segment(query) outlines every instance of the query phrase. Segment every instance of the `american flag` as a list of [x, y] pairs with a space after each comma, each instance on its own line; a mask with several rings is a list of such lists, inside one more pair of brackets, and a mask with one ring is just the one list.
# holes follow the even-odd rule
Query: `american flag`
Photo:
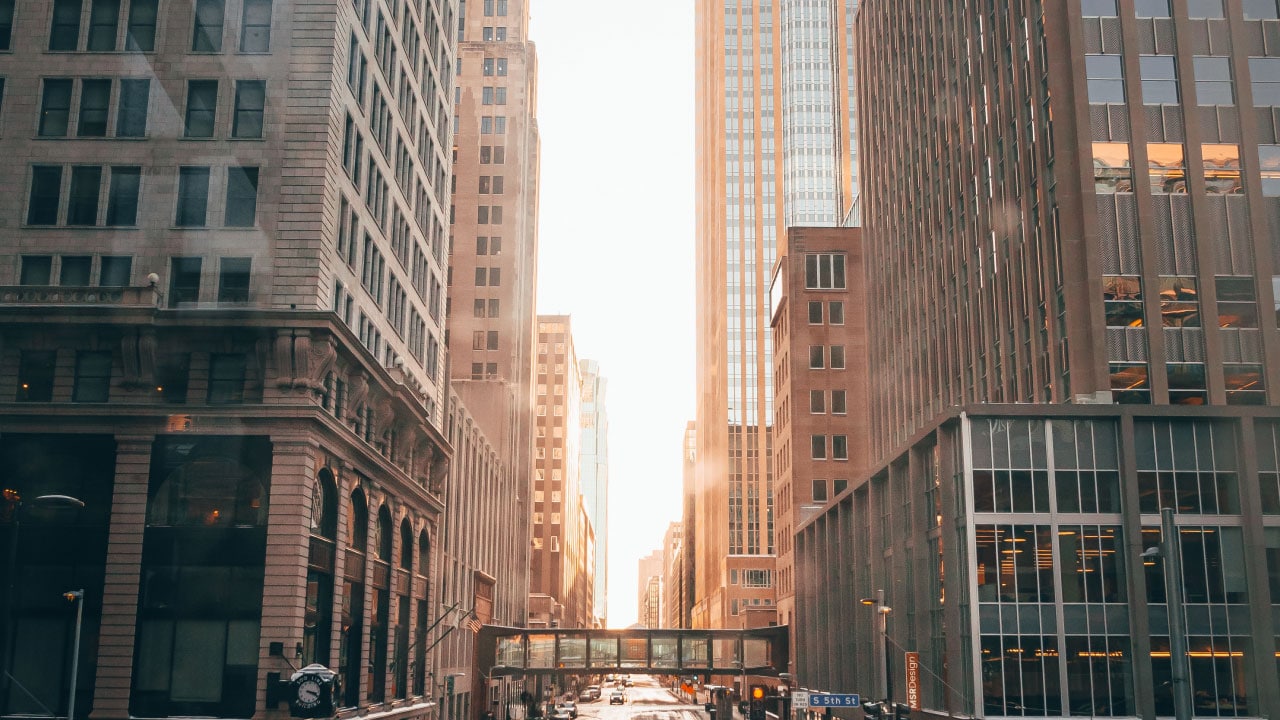
[[473, 612], [466, 617], [465, 624], [468, 630], [474, 633], [478, 633], [483, 625], [480, 621], [477, 615]]

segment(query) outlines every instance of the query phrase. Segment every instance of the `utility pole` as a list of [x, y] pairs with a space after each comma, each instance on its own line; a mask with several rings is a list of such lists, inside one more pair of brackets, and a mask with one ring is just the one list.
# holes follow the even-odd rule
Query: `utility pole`
[[1166, 507], [1161, 510], [1162, 532], [1161, 553], [1165, 562], [1164, 573], [1170, 642], [1172, 690], [1176, 720], [1191, 720], [1190, 688], [1184, 618], [1185, 612], [1183, 593], [1180, 536], [1174, 520], [1174, 509]]

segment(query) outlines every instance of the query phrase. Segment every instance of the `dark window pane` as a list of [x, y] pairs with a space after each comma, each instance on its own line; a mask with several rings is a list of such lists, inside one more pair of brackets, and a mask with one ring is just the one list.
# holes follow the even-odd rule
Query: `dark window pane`
[[82, 0], [55, 0], [53, 14], [49, 45], [49, 49], [53, 51], [73, 51], [77, 49], [81, 16]]
[[233, 167], [228, 169], [228, 181], [224, 225], [235, 227], [251, 227], [255, 224], [259, 171], [257, 167]]
[[198, 301], [202, 263], [202, 258], [172, 258], [169, 307], [175, 307], [180, 303], [193, 303]]
[[212, 137], [214, 133], [214, 127], [216, 115], [218, 84], [217, 80], [193, 80], [188, 82], [187, 108], [184, 135], [188, 137]]
[[222, 258], [219, 282], [218, 302], [247, 302], [249, 297], [251, 258]]
[[263, 116], [265, 101], [265, 81], [241, 81], [236, 84], [235, 112], [234, 114], [232, 136], [240, 138], [262, 138], [263, 126]]
[[99, 285], [106, 287], [121, 287], [128, 286], [130, 280], [132, 256], [102, 256]]
[[51, 284], [52, 255], [23, 255], [22, 260], [21, 272], [19, 281], [21, 285], [35, 285], [42, 286]]
[[271, 0], [245, 0], [241, 33], [240, 52], [265, 52], [269, 50], [272, 4]]
[[186, 227], [199, 227], [206, 225], [206, 212], [208, 199], [209, 179], [210, 170], [206, 167], [182, 167], [180, 171], [176, 225]]
[[101, 166], [77, 166], [72, 169], [67, 218], [67, 225], [95, 225], [97, 221], [102, 170]]
[[82, 351], [77, 353], [73, 394], [73, 402], [104, 402], [108, 401], [111, 376], [112, 357], [110, 351]]
[[192, 50], [198, 52], [219, 52], [221, 48], [224, 18], [224, 0], [197, 0], [193, 33]]
[[189, 374], [190, 353], [178, 353], [163, 357], [157, 362], [156, 371], [157, 390], [164, 402], [177, 404], [186, 403]]
[[210, 361], [210, 374], [207, 401], [212, 404], [236, 403], [243, 402], [246, 363], [244, 354], [213, 354]]
[[41, 112], [38, 134], [43, 137], [62, 137], [67, 136], [69, 121], [72, 87], [72, 79], [45, 79], [43, 85]]
[[126, 50], [149, 52], [154, 50], [157, 13], [157, 0], [131, 0], [126, 40]]
[[12, 26], [15, 4], [15, 0], [0, 0], [0, 51], [6, 51], [11, 49], [11, 44]]
[[146, 133], [149, 99], [149, 79], [126, 79], [121, 81], [121, 86], [117, 119], [116, 137], [143, 137]]
[[59, 278], [59, 284], [63, 286], [83, 287], [90, 285], [91, 256], [62, 256]]
[[82, 81], [80, 102], [81, 102], [77, 126], [77, 135], [83, 137], [106, 137], [107, 129], [108, 109], [111, 92], [111, 79], [88, 79]]
[[62, 170], [62, 166], [34, 166], [33, 171], [27, 223], [31, 225], [56, 225], [58, 218]]
[[87, 47], [88, 51], [115, 51], [120, 8], [120, 0], [93, 0], [90, 13], [90, 26]]
[[137, 224], [137, 213], [139, 198], [140, 176], [140, 167], [133, 166], [112, 167], [106, 222], [107, 226], [131, 226]]
[[56, 351], [43, 351], [25, 350], [21, 352], [18, 379], [18, 388], [16, 398], [18, 402], [47, 402], [52, 400], [52, 392], [55, 374]]

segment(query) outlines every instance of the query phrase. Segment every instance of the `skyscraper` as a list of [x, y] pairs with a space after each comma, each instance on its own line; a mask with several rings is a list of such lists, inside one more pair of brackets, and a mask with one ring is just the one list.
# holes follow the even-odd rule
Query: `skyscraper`
[[[10, 162], [0, 195], [3, 352], [0, 356], [0, 456], [8, 469], [4, 483], [28, 500], [4, 535], [5, 578], [17, 591], [6, 595], [2, 649], [0, 714], [67, 713], [73, 612], [60, 593], [84, 587], [76, 711], [102, 718], [187, 716], [248, 717], [280, 712], [264, 703], [264, 688], [293, 662], [325, 664], [339, 673], [343, 690], [334, 704], [358, 711], [397, 703], [396, 717], [424, 717], [432, 657], [408, 635], [437, 618], [434, 570], [450, 455], [444, 419], [449, 396], [443, 343], [454, 45], [455, 2], [197, 0], [193, 2], [32, 0], [0, 3], [0, 43], [5, 55], [2, 153]], [[76, 495], [84, 508], [40, 508], [38, 497]]]
[[662, 626], [663, 574], [663, 549], [659, 548], [638, 561], [637, 590], [637, 623], [641, 626], [649, 628], [658, 628]]
[[806, 0], [781, 4], [765, 0], [700, 0], [697, 5], [697, 293], [699, 301], [697, 367], [697, 500], [699, 523], [690, 534], [697, 552], [694, 625], [706, 627], [736, 626], [747, 596], [734, 589], [729, 579], [740, 570], [771, 570], [768, 559], [775, 553], [771, 426], [773, 385], [767, 288], [787, 225], [837, 225], [848, 215], [856, 192], [849, 85], [849, 24], [856, 3], [851, 0]]
[[606, 400], [607, 379], [601, 374], [598, 362], [584, 359], [579, 362], [582, 385], [581, 420], [582, 425], [580, 474], [583, 500], [595, 539], [593, 581], [593, 611], [597, 624], [607, 627], [608, 507], [609, 488], [608, 457], [608, 420]]
[[[1000, 6], [865, 0], [857, 18], [869, 392], [871, 470], [797, 531], [796, 544], [797, 677], [808, 687], [875, 687], [881, 662], [854, 662], [878, 653], [877, 609], [848, 603], [883, 591], [887, 632], [897, 647], [918, 651], [919, 701], [925, 710], [980, 716], [1159, 716], [1174, 714], [1174, 687], [1185, 693], [1196, 714], [1265, 716], [1280, 711], [1277, 638], [1272, 609], [1280, 597], [1274, 563], [1280, 556], [1280, 405], [1276, 289], [1280, 236], [1275, 220], [1280, 60], [1266, 38], [1280, 12], [1274, 2], [1012, 2]], [[1180, 571], [1183, 605], [1166, 596], [1165, 576]], [[904, 677], [904, 656], [896, 651], [886, 659], [893, 678]], [[1175, 653], [1170, 629], [1181, 627], [1188, 639], [1187, 653]], [[1161, 531], [1161, 510], [1174, 511], [1175, 532]], [[1189, 686], [1173, 682], [1175, 665], [1189, 669]], [[833, 581], [832, 568], [853, 568]]]

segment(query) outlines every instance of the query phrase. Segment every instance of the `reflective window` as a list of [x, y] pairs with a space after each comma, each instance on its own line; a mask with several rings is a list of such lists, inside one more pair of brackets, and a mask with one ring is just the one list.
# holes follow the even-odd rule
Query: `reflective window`
[[1202, 106], [1223, 105], [1235, 105], [1235, 100], [1229, 57], [1218, 57], [1198, 56], [1193, 58], [1193, 65], [1197, 103]]
[[1249, 66], [1254, 105], [1259, 107], [1274, 106], [1280, 105], [1280, 58], [1250, 57]]
[[1242, 0], [1243, 13], [1246, 20], [1272, 19], [1280, 18], [1280, 14], [1277, 13], [1277, 5], [1276, 0]]
[[[1177, 104], [1179, 101], [1176, 66], [1173, 56], [1165, 55], [1143, 55], [1139, 57], [1141, 77], [1142, 99], [1143, 103], [1148, 105], [1169, 104]], [[1165, 6], [1165, 16], [1167, 16], [1167, 0], [1155, 0]]]
[[1132, 173], [1129, 148], [1126, 143], [1096, 142], [1092, 144], [1095, 176], [1095, 192], [1101, 194], [1121, 192], [1132, 192]]
[[1110, 379], [1113, 398], [1117, 403], [1130, 404], [1147, 404], [1151, 402], [1150, 396], [1149, 369], [1145, 362], [1111, 362], [1109, 365]]
[[1186, 193], [1187, 189], [1185, 173], [1185, 164], [1183, 146], [1179, 143], [1148, 143], [1147, 147], [1151, 193], [1157, 194]]
[[1202, 144], [1203, 164], [1206, 183], [1206, 191], [1210, 194], [1231, 194], [1244, 192], [1241, 184], [1239, 146], [1234, 144]]
[[1082, 0], [1081, 4], [1082, 14], [1085, 17], [1096, 17], [1100, 16], [1113, 17], [1117, 15], [1117, 9], [1116, 0]]
[[1258, 145], [1261, 174], [1262, 194], [1269, 197], [1280, 197], [1280, 145], [1264, 145]]
[[1144, 325], [1144, 316], [1140, 277], [1136, 276], [1104, 276], [1103, 281], [1106, 321], [1107, 327], [1140, 327]]
[[1163, 327], [1200, 327], [1199, 303], [1196, 278], [1187, 276], [1160, 277], [1160, 292], [1162, 323]]
[[1193, 19], [1214, 18], [1220, 18], [1224, 17], [1222, 0], [1188, 0], [1188, 16]]
[[1086, 72], [1089, 102], [1093, 104], [1112, 103], [1123, 103], [1125, 99], [1122, 60], [1120, 55], [1088, 54], [1086, 58]]
[[1135, 15], [1140, 18], [1149, 17], [1161, 17], [1166, 18], [1171, 16], [1169, 0], [1135, 0]]

